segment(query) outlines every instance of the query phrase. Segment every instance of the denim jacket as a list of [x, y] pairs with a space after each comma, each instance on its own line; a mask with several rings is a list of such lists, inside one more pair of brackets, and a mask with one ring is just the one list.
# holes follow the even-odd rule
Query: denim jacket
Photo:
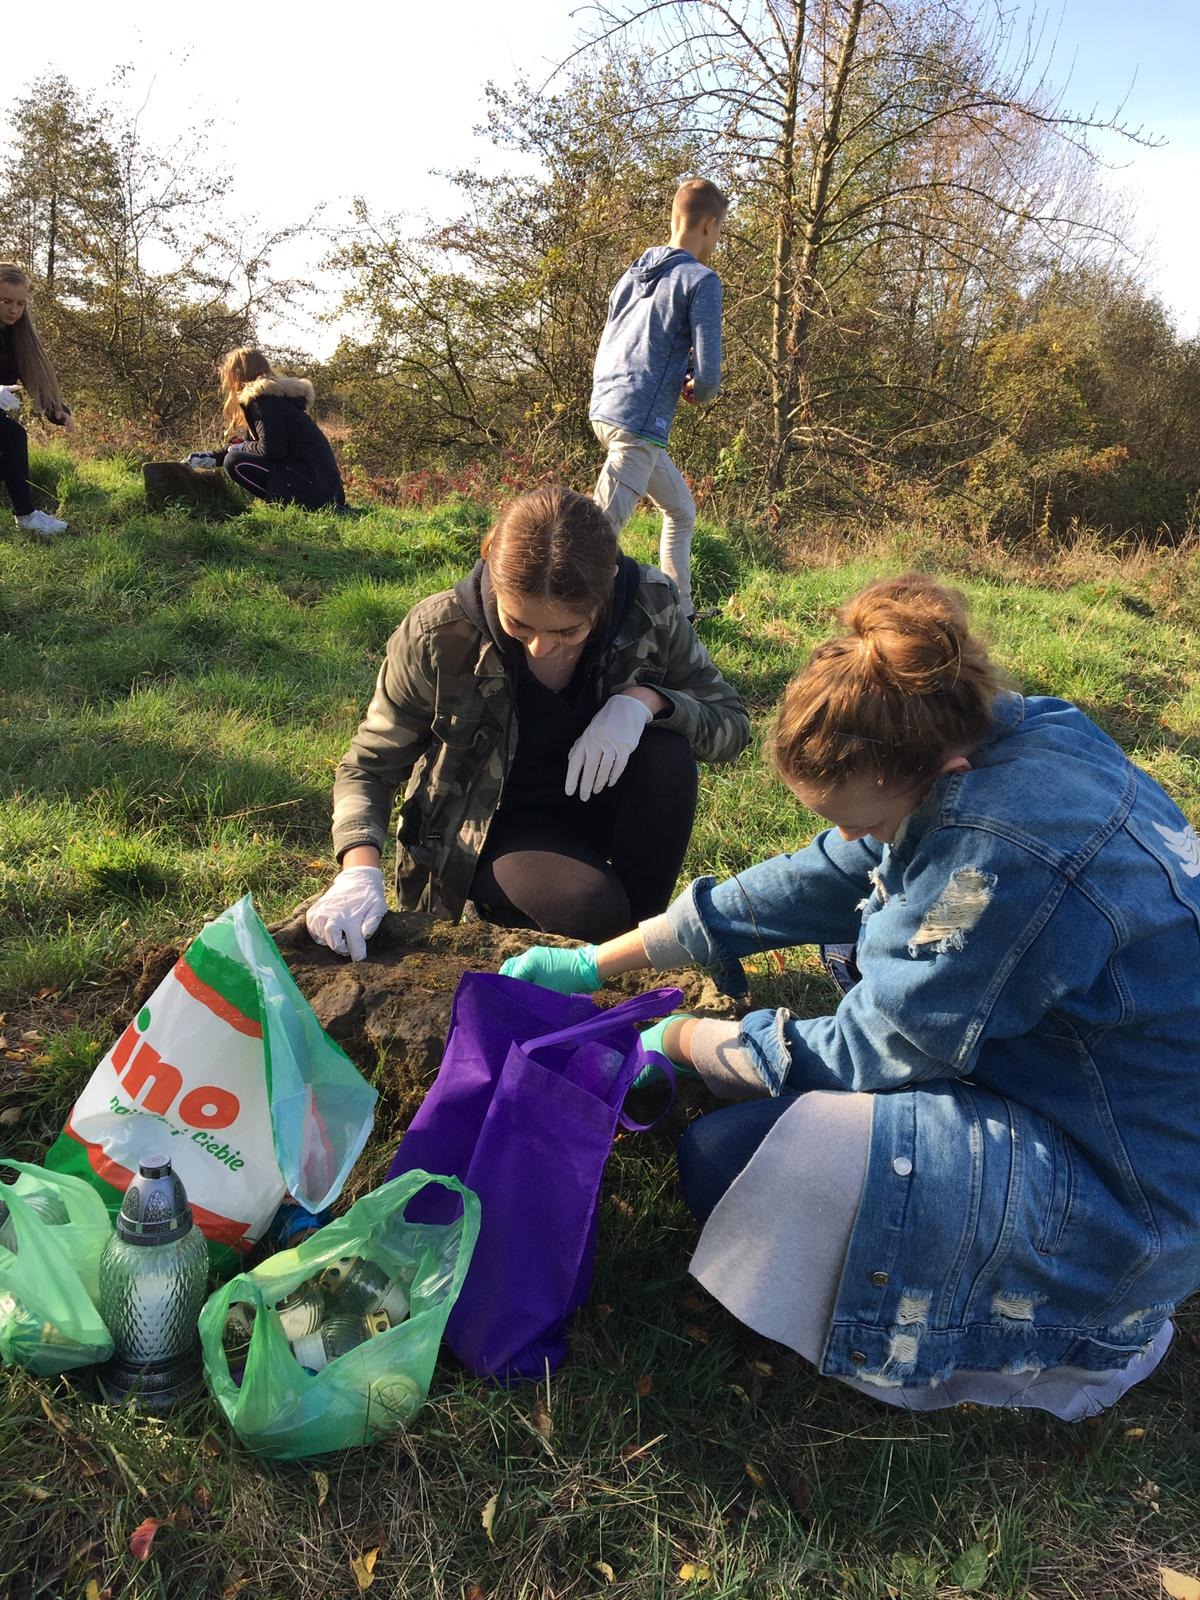
[[740, 956], [785, 945], [857, 941], [862, 978], [830, 1016], [799, 1020], [784, 1012], [751, 1012], [742, 1031], [771, 1094], [819, 1088], [876, 1091], [868, 1172], [821, 1370], [887, 1386], [935, 1383], [957, 1368], [1020, 1371], [1071, 1364], [1095, 1371], [1122, 1365], [1151, 1341], [1176, 1303], [1200, 1284], [1200, 839], [1162, 789], [1076, 708], [1059, 700], [1003, 694], [971, 771], [940, 778], [891, 847], [824, 831], [804, 850], [762, 862], [725, 883], [697, 879], [667, 913], [675, 938], [734, 993], [747, 990]]

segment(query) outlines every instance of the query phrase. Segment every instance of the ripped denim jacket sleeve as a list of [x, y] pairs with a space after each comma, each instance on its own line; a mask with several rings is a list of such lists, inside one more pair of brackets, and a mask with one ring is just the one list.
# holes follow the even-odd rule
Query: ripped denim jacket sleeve
[[711, 877], [697, 878], [677, 898], [665, 914], [672, 933], [694, 962], [710, 970], [722, 988], [731, 995], [744, 995], [749, 988], [740, 957], [805, 943], [852, 943], [859, 934], [862, 902], [871, 888], [871, 874], [878, 868], [883, 847], [869, 839], [846, 842], [831, 828], [821, 833], [804, 850], [767, 859], [719, 883]]
[[[885, 1090], [946, 1076], [969, 1076], [981, 1043], [988, 1038], [1015, 1038], [1034, 1032], [1062, 996], [1088, 987], [1104, 967], [1114, 943], [1107, 922], [1059, 872], [1015, 844], [969, 827], [941, 827], [924, 836], [911, 862], [886, 861], [867, 908], [858, 947], [863, 979], [846, 994], [834, 1015], [800, 1020], [771, 1012], [753, 1013], [744, 1020], [744, 1031], [786, 1093], [812, 1089]], [[1070, 899], [1069, 923], [1077, 935], [1065, 941], [1055, 917]]]

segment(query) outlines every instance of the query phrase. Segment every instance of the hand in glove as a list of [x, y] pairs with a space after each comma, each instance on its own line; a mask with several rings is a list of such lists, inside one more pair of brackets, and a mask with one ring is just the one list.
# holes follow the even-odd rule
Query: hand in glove
[[[664, 1037], [670, 1024], [692, 1020], [695, 1015], [690, 1013], [675, 1013], [639, 1032], [642, 1045], [647, 1052], [663, 1056], [672, 1062], [677, 1077], [699, 1078], [700, 1074], [693, 1065], [675, 1060], [664, 1048]], [[665, 1074], [658, 1062], [650, 1061], [632, 1082], [631, 1089], [642, 1089], [665, 1079]]]
[[571, 950], [546, 947], [533, 947], [517, 957], [509, 958], [500, 967], [501, 975], [531, 982], [563, 994], [592, 993], [601, 986], [593, 945]]
[[572, 796], [578, 788], [579, 798], [585, 802], [602, 789], [618, 781], [653, 714], [642, 700], [626, 693], [616, 693], [601, 707], [569, 752], [565, 793]]
[[331, 886], [306, 912], [306, 923], [311, 937], [338, 954], [348, 954], [355, 961], [366, 957], [366, 940], [377, 930], [387, 909], [382, 869], [376, 866], [353, 866], [341, 870]]
[[12, 414], [19, 412], [21, 405], [21, 397], [11, 386], [0, 386], [0, 411]]

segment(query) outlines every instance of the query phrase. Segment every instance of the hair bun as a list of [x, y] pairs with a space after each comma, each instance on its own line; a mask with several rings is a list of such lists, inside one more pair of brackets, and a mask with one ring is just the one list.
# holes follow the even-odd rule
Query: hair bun
[[944, 588], [927, 576], [915, 573], [869, 585], [842, 607], [838, 617], [860, 640], [863, 671], [882, 685], [896, 686], [908, 694], [927, 694], [950, 688], [957, 682], [969, 636], [966, 600], [960, 592]]

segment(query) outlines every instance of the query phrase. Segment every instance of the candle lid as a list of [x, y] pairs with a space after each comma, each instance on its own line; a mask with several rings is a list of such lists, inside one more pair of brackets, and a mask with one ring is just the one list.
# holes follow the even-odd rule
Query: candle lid
[[170, 1243], [186, 1235], [194, 1224], [183, 1183], [173, 1171], [169, 1156], [155, 1153], [141, 1161], [138, 1175], [132, 1179], [126, 1191], [116, 1222], [117, 1231], [122, 1239], [132, 1244], [155, 1245]]

